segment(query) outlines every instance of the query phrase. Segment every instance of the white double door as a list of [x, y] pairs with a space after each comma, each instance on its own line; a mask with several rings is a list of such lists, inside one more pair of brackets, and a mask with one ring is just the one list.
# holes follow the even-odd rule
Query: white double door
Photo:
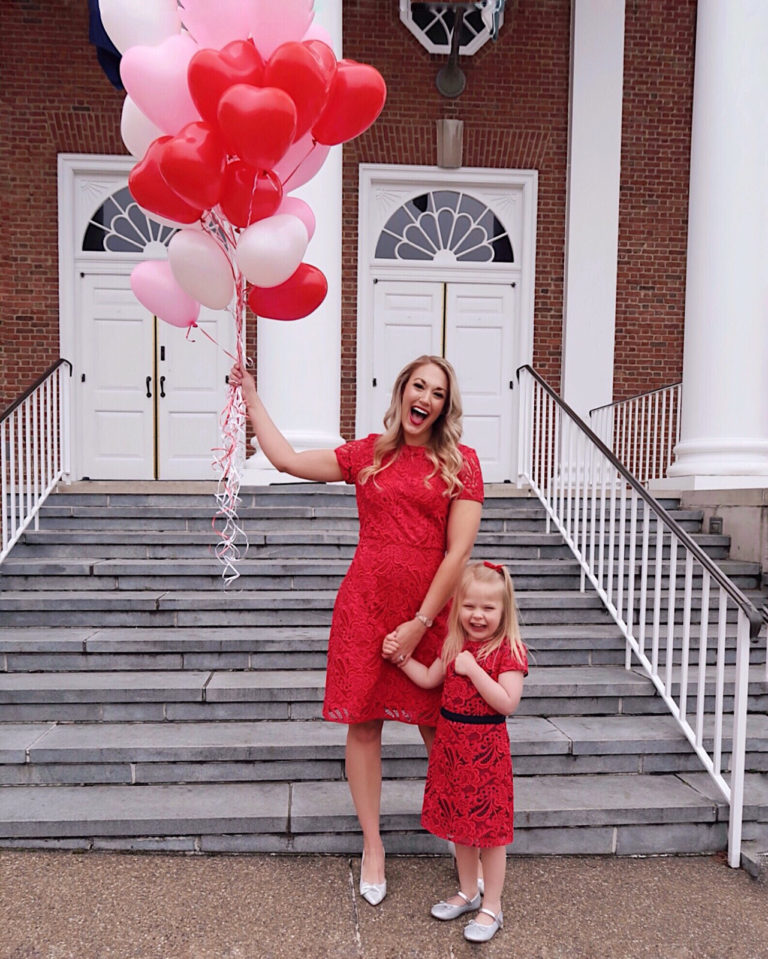
[[516, 481], [517, 422], [515, 370], [519, 364], [516, 352], [518, 337], [518, 288], [513, 284], [476, 283], [408, 282], [378, 280], [375, 284], [371, 392], [369, 432], [380, 432], [383, 416], [390, 402], [392, 385], [399, 371], [414, 358], [423, 354], [444, 356], [453, 365], [459, 382], [464, 412], [462, 442], [477, 450], [486, 482]]
[[215, 342], [193, 327], [190, 335], [155, 318], [137, 301], [130, 288], [128, 275], [81, 275], [78, 351], [73, 373], [79, 432], [77, 467], [78, 476], [96, 479], [214, 479], [213, 450], [220, 446], [219, 416], [226, 400], [226, 377], [232, 361], [224, 351], [233, 353], [234, 325], [229, 312], [202, 309], [198, 324]]

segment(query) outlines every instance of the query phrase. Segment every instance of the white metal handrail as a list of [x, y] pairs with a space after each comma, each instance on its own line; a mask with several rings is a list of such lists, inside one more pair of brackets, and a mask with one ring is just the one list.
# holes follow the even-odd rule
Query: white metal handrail
[[70, 477], [69, 389], [72, 367], [68, 360], [60, 359], [55, 363], [3, 413], [0, 419], [0, 497], [2, 504], [2, 531], [0, 563], [5, 557], [32, 521], [37, 529], [39, 508], [60, 479]]
[[[519, 471], [545, 507], [548, 527], [551, 520], [562, 535], [582, 568], [582, 590], [589, 579], [626, 639], [626, 669], [631, 667], [633, 654], [641, 664], [730, 808], [728, 839], [728, 864], [739, 867], [742, 829], [750, 639], [760, 631], [761, 618], [754, 606], [600, 440], [528, 365], [516, 371], [521, 386]], [[735, 667], [727, 664], [727, 646], [735, 638]], [[730, 771], [725, 764], [730, 730]]]
[[681, 401], [682, 384], [678, 383], [591, 410], [589, 414], [591, 428], [624, 466], [642, 483], [647, 485], [652, 480], [664, 478], [674, 456], [674, 449], [680, 439]]

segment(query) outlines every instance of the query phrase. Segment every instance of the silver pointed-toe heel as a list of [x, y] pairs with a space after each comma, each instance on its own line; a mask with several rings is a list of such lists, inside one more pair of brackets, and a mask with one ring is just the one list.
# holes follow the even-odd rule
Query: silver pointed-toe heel
[[472, 900], [461, 891], [459, 891], [455, 894], [464, 900], [463, 904], [457, 905], [451, 904], [445, 901], [441, 901], [435, 904], [431, 909], [431, 915], [435, 918], [445, 921], [454, 919], [468, 912], [478, 910], [483, 899], [479, 891]]
[[375, 906], [379, 905], [385, 897], [387, 888], [386, 880], [382, 883], [373, 883], [363, 880], [362, 875], [364, 860], [364, 854], [361, 860], [361, 869], [359, 889], [361, 897], [365, 899], [370, 905]]
[[473, 919], [464, 927], [464, 938], [469, 941], [474, 942], [485, 942], [491, 940], [499, 929], [503, 926], [503, 917], [501, 909], [497, 915], [484, 908], [477, 910], [491, 917], [494, 921], [488, 925], [481, 924]]

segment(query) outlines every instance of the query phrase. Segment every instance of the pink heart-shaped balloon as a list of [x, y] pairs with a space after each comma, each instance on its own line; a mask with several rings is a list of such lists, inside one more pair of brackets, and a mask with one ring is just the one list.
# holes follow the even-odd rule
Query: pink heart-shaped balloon
[[312, 129], [313, 136], [321, 144], [333, 145], [350, 140], [364, 132], [375, 120], [383, 108], [386, 97], [386, 85], [382, 76], [373, 66], [343, 59], [338, 63], [325, 108]]
[[327, 281], [321, 270], [307, 263], [301, 263], [297, 270], [284, 282], [277, 286], [266, 288], [253, 286], [248, 295], [248, 304], [257, 316], [279, 320], [295, 320], [305, 317], [319, 307], [327, 294]]
[[203, 119], [213, 124], [217, 124], [217, 114], [220, 98], [227, 89], [239, 83], [257, 86], [262, 85], [264, 74], [264, 61], [251, 41], [235, 40], [228, 44], [220, 50], [206, 49], [200, 50], [190, 60], [187, 79], [192, 99]]
[[270, 170], [282, 158], [293, 140], [296, 128], [296, 108], [290, 96], [281, 89], [269, 87], [261, 88], [238, 83], [226, 91], [221, 98], [218, 110], [218, 123], [227, 149], [258, 170]]
[[191, 97], [187, 83], [188, 64], [199, 48], [187, 34], [179, 34], [170, 37], [156, 46], [132, 46], [123, 54], [120, 65], [121, 78], [128, 94], [144, 115], [165, 133], [174, 135], [188, 123], [201, 118]]
[[129, 175], [128, 184], [130, 192], [139, 205], [147, 210], [169, 220], [180, 223], [191, 223], [199, 219], [203, 211], [203, 207], [193, 206], [178, 196], [165, 180], [160, 170], [160, 159], [167, 143], [173, 139], [169, 136], [163, 136], [153, 141], [149, 146], [142, 160], [134, 166]]
[[143, 261], [135, 266], [131, 274], [130, 284], [135, 296], [149, 312], [171, 325], [183, 328], [195, 325], [200, 311], [200, 303], [183, 290], [174, 277], [169, 262], [164, 261]]
[[311, 128], [325, 106], [336, 66], [334, 57], [332, 65], [329, 60], [306, 44], [298, 42], [287, 42], [278, 47], [266, 65], [264, 76], [264, 85], [282, 89], [293, 99], [297, 112], [297, 122], [294, 138], [298, 139]]
[[159, 165], [161, 174], [170, 187], [184, 200], [194, 206], [209, 209], [217, 204], [221, 195], [226, 161], [226, 157], [221, 139], [208, 123], [199, 121], [186, 125], [180, 133], [163, 144], [159, 158]]

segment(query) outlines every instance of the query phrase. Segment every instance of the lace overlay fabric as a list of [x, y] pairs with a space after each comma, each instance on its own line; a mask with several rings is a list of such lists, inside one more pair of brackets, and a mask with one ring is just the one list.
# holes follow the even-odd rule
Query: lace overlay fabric
[[[506, 724], [469, 724], [449, 720], [440, 715], [435, 740], [430, 756], [421, 819], [424, 828], [440, 837], [466, 846], [488, 848], [506, 845], [513, 841], [513, 778], [509, 736]], [[447, 710], [466, 715], [492, 715], [494, 711], [478, 692], [469, 677], [457, 675], [452, 662], [448, 667], [443, 688], [442, 704]], [[521, 671], [527, 675], [527, 661], [514, 659], [510, 646], [506, 644], [480, 664], [495, 681], [505, 671]], [[474, 653], [478, 644], [470, 643], [465, 647]]]
[[[344, 444], [335, 451], [346, 482], [355, 484], [360, 524], [359, 543], [349, 569], [336, 596], [329, 642], [323, 717], [336, 722], [355, 723], [378, 719], [393, 719], [413, 724], [436, 725], [440, 701], [440, 690], [423, 690], [413, 684], [401, 670], [381, 657], [381, 648], [386, 633], [414, 617], [445, 554], [447, 523], [451, 500], [444, 495], [445, 482], [436, 475], [425, 485], [424, 480], [434, 469], [423, 448], [404, 446], [389, 467], [362, 485], [357, 480], [360, 470], [372, 462], [375, 433], [363, 439]], [[458, 498], [483, 502], [482, 476], [475, 451], [461, 445], [465, 465], [459, 477], [465, 485]], [[444, 609], [425, 633], [413, 656], [429, 666], [440, 653], [448, 611]]]

